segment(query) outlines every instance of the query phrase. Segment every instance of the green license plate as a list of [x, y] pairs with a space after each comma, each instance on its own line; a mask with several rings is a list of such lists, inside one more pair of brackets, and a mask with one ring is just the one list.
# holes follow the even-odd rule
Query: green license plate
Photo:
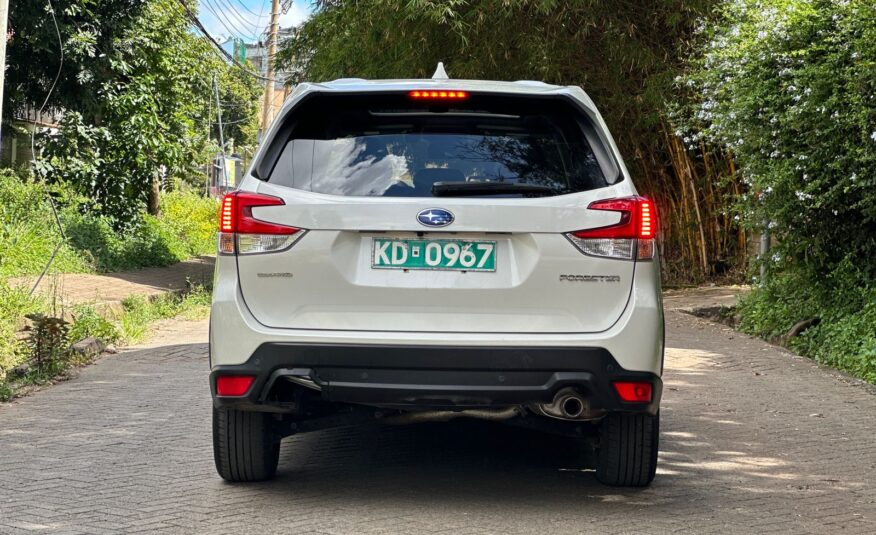
[[496, 271], [496, 242], [441, 239], [391, 239], [373, 238], [372, 268], [381, 269], [457, 270], [464, 271]]

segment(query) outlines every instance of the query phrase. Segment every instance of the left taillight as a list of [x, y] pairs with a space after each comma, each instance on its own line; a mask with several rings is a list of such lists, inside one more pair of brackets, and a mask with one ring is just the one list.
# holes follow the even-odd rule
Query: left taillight
[[241, 254], [239, 255], [277, 252], [288, 249], [304, 234], [303, 229], [264, 221], [254, 218], [253, 209], [258, 207], [279, 206], [286, 204], [281, 198], [267, 195], [245, 192], [232, 192], [223, 197], [219, 214], [219, 252], [223, 254]]
[[569, 239], [582, 253], [592, 256], [630, 260], [649, 260], [654, 258], [656, 247], [657, 214], [652, 201], [640, 196], [595, 201], [589, 205], [588, 209], [620, 212], [621, 218], [618, 223], [608, 226], [577, 231], [566, 234]]

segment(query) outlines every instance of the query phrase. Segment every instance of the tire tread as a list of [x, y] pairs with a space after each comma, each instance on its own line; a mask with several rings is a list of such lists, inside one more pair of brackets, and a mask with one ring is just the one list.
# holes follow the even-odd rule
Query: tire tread
[[264, 413], [213, 408], [213, 434], [214, 458], [217, 471], [222, 478], [231, 482], [244, 482], [268, 480], [274, 477], [279, 462], [279, 438], [274, 434], [269, 414]]
[[614, 413], [606, 416], [600, 425], [600, 442], [597, 457], [596, 477], [602, 483], [613, 486], [623, 486], [640, 487], [649, 485], [653, 481], [656, 471], [659, 434], [659, 415]]

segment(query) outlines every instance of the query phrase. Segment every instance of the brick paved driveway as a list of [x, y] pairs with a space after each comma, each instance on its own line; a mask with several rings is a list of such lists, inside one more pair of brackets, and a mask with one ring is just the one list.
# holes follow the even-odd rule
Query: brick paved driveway
[[236, 486], [225, 484], [214, 474], [211, 457], [205, 323], [182, 324], [150, 346], [107, 358], [72, 380], [0, 408], [0, 533], [439, 533], [512, 533], [713, 532], [876, 533], [876, 394], [873, 389], [767, 345], [679, 312], [669, 312], [667, 368], [660, 468], [654, 485], [645, 491], [604, 488], [582, 466], [571, 442], [521, 430], [461, 421], [413, 427], [333, 430], [286, 439], [276, 482]]

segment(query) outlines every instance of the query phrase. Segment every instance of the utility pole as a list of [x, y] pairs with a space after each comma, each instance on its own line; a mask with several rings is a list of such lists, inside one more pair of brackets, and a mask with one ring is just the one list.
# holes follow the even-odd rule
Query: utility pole
[[[2, 121], [3, 103], [6, 63], [6, 47], [8, 20], [9, 0], [0, 0], [0, 30], [2, 30], [2, 35], [0, 35], [0, 121]], [[2, 131], [0, 131], [0, 141], [2, 141]]]
[[274, 77], [273, 60], [276, 55], [280, 12], [280, 0], [272, 0], [272, 10], [269, 36], [267, 61], [266, 82], [266, 87], [264, 97], [262, 120], [262, 136], [266, 133], [268, 127], [273, 117], [274, 83]]
[[213, 84], [217, 106], [218, 127], [219, 131], [221, 160], [221, 167], [223, 175], [223, 187], [227, 188], [229, 184], [227, 168], [227, 162], [225, 152], [225, 143], [223, 129], [221, 103], [220, 99], [217, 79], [215, 73], [213, 76]]

